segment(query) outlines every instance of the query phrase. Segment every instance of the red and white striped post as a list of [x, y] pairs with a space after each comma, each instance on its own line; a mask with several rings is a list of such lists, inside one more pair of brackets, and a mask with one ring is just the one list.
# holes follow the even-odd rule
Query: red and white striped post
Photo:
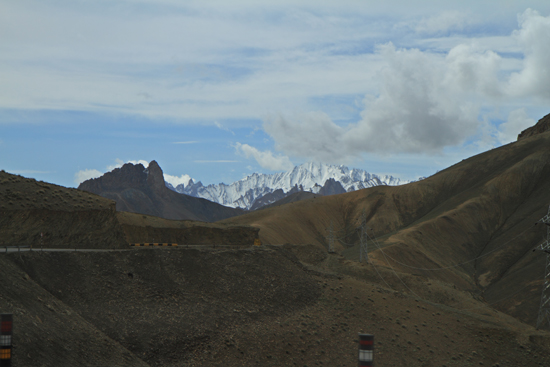
[[0, 317], [0, 367], [11, 367], [12, 351], [12, 334], [13, 314], [1, 314]]
[[374, 335], [368, 334], [359, 334], [359, 348], [358, 365], [359, 367], [368, 366], [374, 366], [373, 361]]

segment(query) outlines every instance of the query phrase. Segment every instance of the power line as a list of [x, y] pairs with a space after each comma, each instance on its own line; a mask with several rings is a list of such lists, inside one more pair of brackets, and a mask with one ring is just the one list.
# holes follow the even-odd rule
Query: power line
[[327, 228], [328, 232], [328, 252], [331, 253], [335, 253], [334, 243], [335, 239], [333, 224], [332, 220], [331, 223], [329, 227]]
[[[393, 290], [393, 288], [382, 276], [376, 267], [373, 262], [369, 262], [367, 242], [370, 239], [376, 246], [384, 256], [386, 262], [389, 266], [394, 274], [397, 278], [409, 292], [419, 299], [423, 299], [406, 284], [397, 273], [389, 261], [388, 257], [397, 263], [407, 267], [419, 270], [435, 271], [436, 270], [443, 270], [463, 265], [488, 255], [503, 247], [525, 233], [529, 228], [510, 240], [490, 251], [468, 261], [441, 268], [422, 268], [410, 266], [395, 259], [385, 252], [374, 235], [372, 237], [368, 235], [366, 223], [366, 215], [364, 211], [360, 220], [360, 226], [356, 228], [356, 231], [361, 230], [360, 241], [360, 263], [364, 257], [366, 263], [371, 263], [381, 280], [385, 283], [387, 287]], [[545, 302], [546, 306], [544, 316], [550, 324], [550, 244], [547, 239], [546, 246], [540, 250], [547, 252], [547, 265], [545, 273], [546, 277], [545, 287], [542, 289], [547, 291]], [[483, 308], [495, 304], [512, 297], [524, 290], [524, 287], [518, 291], [494, 302], [488, 303], [478, 307], [459, 309], [461, 311], [465, 311]], [[329, 253], [331, 248], [334, 253], [334, 233], [332, 220], [329, 229]], [[541, 221], [548, 225], [549, 237], [550, 239], [550, 207], [548, 213]], [[352, 246], [355, 244], [348, 244], [343, 241], [344, 237], [337, 237], [338, 241], [348, 246]], [[543, 301], [541, 299], [541, 308]], [[539, 310], [539, 318], [541, 317]]]
[[[444, 270], [464, 265], [486, 256], [496, 251], [510, 243], [531, 229], [530, 227], [508, 241], [497, 247], [481, 255], [461, 263], [457, 263], [449, 266], [436, 268], [427, 268], [415, 267], [401, 262], [395, 259], [388, 254], [385, 255], [390, 258], [393, 262], [407, 267], [413, 269], [417, 270], [430, 271], [435, 271]], [[547, 251], [546, 249], [542, 251]], [[550, 251], [550, 249], [547, 250]]]
[[360, 247], [360, 254], [359, 261], [362, 262], [364, 258], [364, 261], [368, 263], [369, 262], [368, 253], [368, 239], [366, 223], [366, 214], [363, 210], [363, 213], [361, 218], [361, 222]]
[[419, 299], [422, 299], [422, 297], [421, 297], [408, 287], [404, 281], [399, 277], [393, 267], [389, 262], [386, 257], [385, 253], [381, 248], [378, 242], [374, 236], [370, 239], [372, 239], [372, 241], [378, 248], [382, 253], [386, 261], [386, 262], [390, 267], [395, 275], [399, 280], [405, 287], [408, 290]]
[[[387, 259], [385, 253], [381, 247], [377, 240], [373, 235], [371, 242], [373, 242], [384, 256], [387, 264], [389, 265], [392, 270], [394, 274], [405, 287], [407, 289], [414, 295], [419, 299], [424, 299], [409, 288], [406, 284], [399, 276], [395, 270], [391, 265]], [[465, 311], [478, 309], [490, 306], [510, 298], [525, 290], [527, 288], [523, 287], [518, 291], [512, 294], [493, 302], [484, 304], [484, 305], [478, 307], [458, 309], [457, 310], [461, 311]], [[382, 277], [376, 268], [375, 269], [378, 274], [389, 288], [393, 290], [393, 289]]]

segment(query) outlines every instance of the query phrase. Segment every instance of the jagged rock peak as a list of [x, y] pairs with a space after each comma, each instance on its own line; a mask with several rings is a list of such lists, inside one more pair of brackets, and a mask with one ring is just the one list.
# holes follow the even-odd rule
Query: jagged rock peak
[[319, 195], [332, 195], [339, 194], [347, 192], [346, 191], [339, 181], [337, 181], [333, 178], [329, 178], [325, 183], [323, 187], [319, 190]]
[[147, 184], [152, 187], [156, 189], [161, 189], [165, 187], [164, 175], [162, 170], [158, 164], [155, 160], [150, 162], [146, 171], [147, 173]]
[[131, 163], [127, 163], [122, 166], [104, 174], [103, 176], [96, 178], [87, 180], [81, 183], [78, 187], [79, 189], [91, 192], [95, 192], [103, 190], [115, 189], [120, 188], [137, 187], [141, 186], [145, 182], [147, 175], [146, 175], [144, 166], [140, 164], [135, 165]]
[[550, 130], [550, 113], [542, 118], [533, 126], [524, 130], [519, 134], [517, 139], [518, 141], [522, 139], [526, 138], [543, 133]]

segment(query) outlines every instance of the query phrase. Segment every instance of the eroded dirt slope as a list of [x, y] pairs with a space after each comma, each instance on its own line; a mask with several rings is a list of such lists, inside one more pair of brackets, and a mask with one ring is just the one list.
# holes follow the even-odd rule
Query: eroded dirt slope
[[[0, 256], [0, 273], [5, 280], [0, 287], [0, 306], [13, 310], [16, 328], [14, 339], [14, 366], [258, 366], [302, 366], [306, 365], [353, 366], [357, 364], [357, 332], [375, 333], [375, 359], [378, 366], [479, 366], [547, 366], [550, 362], [550, 339], [548, 334], [521, 323], [511, 317], [488, 308], [470, 294], [456, 289], [451, 285], [421, 277], [404, 276], [404, 280], [421, 298], [409, 296], [388, 269], [358, 264], [339, 256], [304, 250], [302, 246], [288, 244], [284, 248], [270, 248], [215, 251], [148, 249], [111, 253], [26, 253]], [[292, 252], [311, 263], [301, 264]]]
[[484, 153], [463, 161], [424, 180], [399, 187], [377, 187], [344, 194], [301, 201], [221, 221], [227, 224], [248, 224], [260, 228], [260, 238], [265, 242], [276, 244], [293, 243], [314, 245], [328, 250], [328, 227], [333, 224], [337, 236], [336, 246], [338, 251], [350, 259], [358, 260], [359, 227], [361, 216], [365, 215], [370, 237], [380, 240], [370, 244], [371, 259], [379, 265], [391, 266], [403, 272], [417, 274], [452, 283], [464, 290], [479, 293], [498, 308], [531, 324], [536, 320], [545, 257], [531, 251], [541, 240], [546, 231], [542, 226], [534, 226], [535, 222], [547, 213], [550, 200], [550, 133], [546, 132]]
[[[65, 344], [63, 351], [70, 354], [59, 365], [67, 365], [82, 357], [84, 365], [99, 366], [116, 365], [131, 351], [133, 361], [137, 357], [152, 366], [178, 365], [183, 366], [197, 354], [208, 353], [219, 348], [228, 332], [244, 325], [295, 312], [315, 303], [321, 294], [321, 288], [316, 281], [291, 254], [281, 249], [255, 249], [208, 251], [178, 249], [139, 249], [131, 251], [86, 253], [70, 252], [59, 253], [35, 252], [1, 255], [0, 260], [4, 275], [0, 303], [2, 310], [12, 310], [17, 326], [17, 337], [14, 341], [20, 366], [29, 365], [42, 354], [48, 357], [46, 365], [54, 365], [55, 352], [42, 352], [48, 348]], [[113, 364], [96, 363], [91, 359], [83, 360], [86, 354], [100, 362], [112, 357]], [[115, 350], [103, 357], [98, 356], [103, 345]], [[49, 328], [46, 340], [38, 338], [39, 332]], [[88, 333], [90, 337], [87, 348], [79, 347]], [[44, 326], [36, 330], [34, 324], [45, 322]]]

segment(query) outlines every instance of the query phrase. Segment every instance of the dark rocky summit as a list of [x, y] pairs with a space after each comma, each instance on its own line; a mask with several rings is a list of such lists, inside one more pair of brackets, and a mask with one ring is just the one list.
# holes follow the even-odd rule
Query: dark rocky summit
[[319, 195], [325, 196], [339, 194], [347, 192], [344, 188], [341, 183], [332, 178], [331, 178], [326, 181], [324, 185], [319, 192]]
[[173, 220], [195, 220], [211, 222], [227, 218], [244, 213], [242, 209], [235, 209], [223, 206], [205, 199], [197, 198], [175, 192], [166, 187], [162, 170], [156, 161], [151, 161], [147, 169], [141, 164], [136, 165], [129, 163], [98, 178], [88, 180], [80, 184], [78, 189], [93, 193], [115, 201], [117, 210], [151, 215]]

